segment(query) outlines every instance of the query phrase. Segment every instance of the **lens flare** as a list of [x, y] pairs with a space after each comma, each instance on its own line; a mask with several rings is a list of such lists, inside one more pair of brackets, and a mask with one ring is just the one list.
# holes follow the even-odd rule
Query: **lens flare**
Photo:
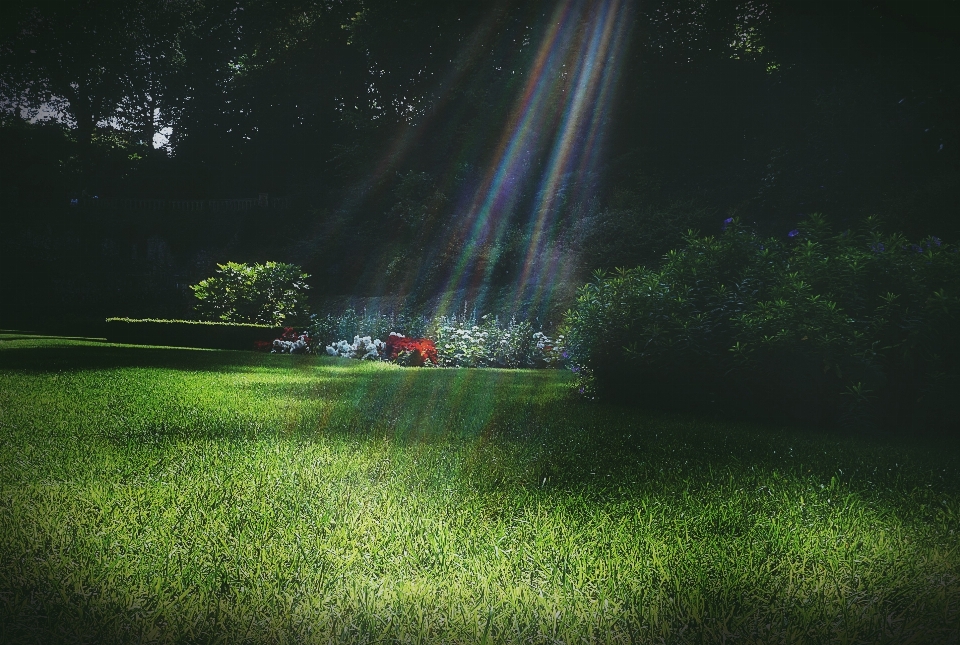
[[[437, 89], [430, 112], [403, 126], [365, 181], [340, 208], [345, 212], [358, 212], [379, 201], [375, 193], [388, 185], [383, 179], [410, 161], [418, 146], [431, 145], [433, 150], [451, 151], [444, 170], [435, 179], [438, 192], [451, 197], [454, 214], [443, 230], [402, 253], [420, 253], [416, 262], [407, 261], [403, 278], [387, 278], [398, 250], [385, 251], [379, 262], [356, 257], [367, 264], [361, 279], [381, 293], [389, 290], [398, 302], [415, 293], [420, 285], [429, 284], [441, 295], [431, 308], [433, 314], [450, 315], [470, 301], [475, 311], [511, 313], [534, 319], [544, 314], [557, 299], [558, 287], [571, 285], [577, 267], [559, 247], [560, 232], [571, 223], [572, 205], [591, 199], [630, 21], [629, 0], [559, 0], [546, 19], [528, 64], [510, 70], [525, 80], [517, 93], [503, 96], [506, 117], [493, 146], [485, 146], [483, 129], [464, 125], [471, 112], [459, 102], [452, 103], [462, 114], [449, 114], [452, 95], [484, 91], [470, 70], [486, 64], [491, 43], [499, 37], [501, 50], [517, 36], [504, 26], [503, 16], [488, 18], [462, 51]], [[465, 187], [455, 179], [461, 164], [475, 162], [482, 154], [484, 170]], [[514, 277], [511, 283], [499, 269], [502, 263]], [[521, 46], [515, 55], [526, 57]], [[439, 266], [446, 274], [436, 275]]]
[[[505, 230], [517, 217], [516, 212], [529, 188], [536, 194], [527, 214], [519, 217], [526, 247], [521, 272], [512, 288], [514, 309], [537, 314], [550, 301], [550, 292], [563, 277], [560, 271], [561, 255], [551, 249], [560, 212], [571, 188], [578, 193], [572, 197], [583, 199], [590, 188], [588, 178], [596, 167], [625, 38], [627, 6], [623, 0], [584, 2], [566, 0], [557, 6], [529, 71], [526, 82], [502, 134], [487, 175], [473, 196], [458, 228], [466, 232], [460, 256], [448, 278], [438, 312], [448, 314], [453, 299], [465, 291], [479, 305], [485, 302]], [[548, 157], [542, 168], [536, 163], [545, 151]]]

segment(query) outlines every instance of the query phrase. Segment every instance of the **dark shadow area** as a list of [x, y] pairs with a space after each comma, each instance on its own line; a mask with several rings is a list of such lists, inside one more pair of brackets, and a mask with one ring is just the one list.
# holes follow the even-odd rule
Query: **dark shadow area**
[[[98, 643], [106, 645], [151, 642], [219, 642], [226, 634], [247, 645], [262, 645], [293, 642], [334, 642], [329, 634], [321, 636], [331, 623], [338, 626], [336, 642], [379, 643], [404, 642], [399, 631], [402, 627], [408, 636], [417, 630], [408, 625], [396, 625], [390, 618], [407, 613], [403, 603], [392, 603], [390, 609], [395, 616], [386, 617], [359, 610], [338, 611], [335, 618], [331, 615], [316, 616], [311, 620], [293, 619], [281, 629], [270, 628], [253, 621], [237, 622], [225, 618], [222, 604], [235, 600], [236, 589], [227, 583], [217, 595], [197, 607], [197, 599], [188, 597], [180, 604], [184, 611], [167, 613], [161, 620], [142, 610], [135, 613], [118, 601], [108, 609], [99, 604], [95, 613], [89, 601], [78, 593], [61, 594], [56, 591], [58, 581], [52, 579], [33, 581], [17, 595], [35, 599], [15, 621], [0, 627], [0, 640], [11, 643]], [[757, 633], [763, 633], [774, 642], [780, 642], [789, 631], [768, 623], [771, 612], [781, 612], [789, 603], [784, 599], [760, 601], [746, 585], [736, 601], [730, 602], [727, 589], [721, 597], [707, 593], [701, 597], [708, 611], [721, 610], [728, 615], [723, 622], [737, 626], [734, 631], [724, 628], [717, 618], [705, 621], [686, 616], [669, 617], [672, 632], [687, 637], [666, 642], [722, 642], [728, 638], [751, 641]], [[957, 629], [946, 618], [934, 623], [910, 621], [905, 625], [891, 616], [890, 625], [869, 635], [857, 632], [864, 642], [898, 642], [951, 643], [956, 641]], [[634, 639], [647, 629], [642, 598], [630, 598], [623, 608], [606, 616], [606, 620], [619, 623], [619, 629], [600, 632], [595, 624], [584, 623], [581, 627], [584, 633], [611, 638], [613, 642], [646, 642]], [[489, 625], [490, 643], [549, 642], [530, 625], [524, 639], [517, 640], [517, 633], [493, 617]], [[185, 638], [181, 630], [185, 622], [181, 615], [203, 614], [207, 619], [191, 625], [193, 636]], [[837, 630], [844, 633], [842, 624], [824, 623], [816, 636], [833, 640]], [[416, 641], [425, 645], [449, 643], [438, 634], [426, 631]], [[922, 599], [902, 596], [898, 609], [916, 606]], [[784, 625], [802, 615], [802, 610], [797, 606], [796, 616], [784, 615]], [[296, 606], [304, 599], [294, 594], [290, 599]], [[170, 641], [172, 632], [181, 635], [177, 641]], [[428, 627], [435, 631], [439, 626], [434, 623]], [[836, 608], [837, 613], [843, 615], [844, 609]]]
[[788, 427], [801, 432], [823, 432], [835, 435], [875, 439], [908, 438], [922, 440], [960, 440], [960, 421], [955, 412], [960, 393], [944, 387], [942, 392], [924, 392], [894, 387], [883, 397], [871, 399], [868, 414], [839, 397], [827, 402], [823, 393], [822, 374], [816, 369], [798, 377], [785, 368], [780, 372], [771, 371], [767, 378], [736, 382], [717, 377], [673, 377], [636, 372], [623, 372], [605, 380], [601, 392], [603, 399], [611, 403], [658, 413], [688, 415], [695, 420], [773, 425]]
[[7, 330], [0, 329], [0, 341], [36, 339], [47, 338], [62, 340], [77, 340], [97, 342], [105, 342], [106, 338], [100, 337], [69, 335], [54, 335], [44, 334], [33, 331]]
[[0, 351], [0, 368], [39, 373], [65, 371], [77, 371], [128, 367], [161, 368], [195, 371], [232, 371], [249, 367], [268, 367], [285, 368], [291, 365], [291, 359], [298, 362], [314, 360], [306, 357], [272, 356], [251, 352], [224, 350], [207, 350], [184, 348], [163, 348], [109, 345], [105, 344], [44, 346], [24, 348], [7, 348]]

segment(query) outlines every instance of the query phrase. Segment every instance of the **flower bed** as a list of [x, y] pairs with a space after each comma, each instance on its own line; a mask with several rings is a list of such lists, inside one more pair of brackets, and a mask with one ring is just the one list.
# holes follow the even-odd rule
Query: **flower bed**
[[[554, 339], [541, 331], [535, 331], [530, 323], [512, 319], [503, 326], [496, 317], [484, 316], [477, 320], [472, 317], [440, 317], [432, 319], [364, 313], [362, 318], [355, 312], [346, 312], [341, 320], [329, 314], [324, 318], [315, 318], [310, 331], [295, 333], [292, 328], [285, 328], [283, 336], [270, 344], [258, 344], [257, 349], [277, 353], [313, 353], [362, 360], [381, 360], [407, 366], [532, 368], [556, 368], [565, 365], [569, 357], [562, 334]], [[352, 341], [342, 338], [325, 344], [325, 339], [334, 338], [345, 330], [355, 331]], [[387, 325], [404, 323], [411, 323], [402, 331], [385, 331]]]

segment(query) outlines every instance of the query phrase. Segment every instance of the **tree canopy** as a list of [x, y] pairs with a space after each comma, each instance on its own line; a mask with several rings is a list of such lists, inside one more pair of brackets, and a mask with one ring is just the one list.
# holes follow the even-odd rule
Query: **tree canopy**
[[707, 230], [732, 213], [768, 232], [789, 230], [801, 215], [819, 211], [843, 221], [875, 214], [911, 235], [960, 233], [954, 206], [960, 194], [960, 35], [956, 10], [947, 3], [798, 1], [790, 0], [512, 1], [454, 3], [437, 0], [171, 0], [144, 2], [14, 0], [4, 4], [0, 30], [0, 138], [6, 150], [0, 190], [21, 199], [65, 200], [86, 194], [191, 199], [249, 196], [262, 192], [295, 197], [297, 224], [249, 234], [248, 248], [236, 231], [208, 243], [211, 251], [240, 243], [253, 260], [275, 257], [301, 264], [320, 281], [318, 294], [358, 289], [376, 293], [428, 284], [427, 290], [532, 279], [530, 264], [567, 279], [583, 278], [593, 268], [640, 264], [665, 253], [687, 227]]

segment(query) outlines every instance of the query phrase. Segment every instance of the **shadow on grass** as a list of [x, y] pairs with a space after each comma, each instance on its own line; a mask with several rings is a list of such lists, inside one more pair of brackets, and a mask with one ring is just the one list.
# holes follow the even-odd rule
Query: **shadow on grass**
[[[324, 598], [289, 593], [289, 615], [262, 617], [256, 606], [236, 607], [235, 589], [229, 587], [205, 600], [189, 597], [171, 607], [169, 598], [131, 597], [110, 603], [93, 603], [79, 593], [65, 594], [55, 592], [59, 581], [53, 578], [31, 585], [30, 594], [16, 589], [18, 598], [32, 598], [15, 621], [0, 627], [0, 639], [9, 643], [94, 643], [111, 644], [157, 642], [198, 643], [228, 642], [255, 645], [281, 643], [470, 643], [542, 643], [566, 641], [546, 638], [552, 626], [546, 621], [531, 625], [528, 616], [574, 614], [570, 607], [548, 605], [541, 600], [525, 606], [506, 606], [503, 599], [487, 611], [469, 610], [458, 615], [436, 597], [414, 592], [392, 602], [372, 602], [379, 590], [374, 586], [347, 605], [323, 606]], [[860, 623], [847, 598], [819, 604], [815, 599], [798, 599], [799, 608], [788, 608], [783, 599], [757, 600], [755, 590], [745, 587], [741, 595], [730, 589], [716, 596], [701, 593], [697, 599], [704, 607], [673, 601], [672, 615], [649, 611], [642, 596], [628, 598], [622, 607], [604, 611], [602, 621], [586, 608], [576, 608], [585, 615], [564, 618], [562, 628], [567, 637], [574, 628], [585, 642], [609, 642], [716, 643], [732, 641], [769, 643], [798, 642], [957, 643], [957, 629], [946, 618], [918, 615], [904, 608], [923, 604], [929, 598], [907, 592], [885, 622], [871, 616]], [[803, 620], [805, 612], [828, 614], [818, 621]], [[477, 599], [457, 597], [448, 601], [454, 607]], [[166, 605], [163, 612], [154, 611], [158, 605]], [[889, 593], [903, 593], [896, 586]], [[653, 631], [657, 638], [644, 638]]]
[[[242, 351], [132, 346], [89, 342], [71, 344], [63, 343], [64, 339], [48, 337], [35, 337], [38, 345], [28, 346], [4, 347], [0, 343], [0, 368], [34, 373], [94, 370], [131, 367], [172, 369], [196, 371], [234, 371], [238, 369], [263, 368], [285, 369], [299, 362], [317, 360], [310, 357], [281, 356]], [[33, 340], [32, 336], [16, 340]]]

